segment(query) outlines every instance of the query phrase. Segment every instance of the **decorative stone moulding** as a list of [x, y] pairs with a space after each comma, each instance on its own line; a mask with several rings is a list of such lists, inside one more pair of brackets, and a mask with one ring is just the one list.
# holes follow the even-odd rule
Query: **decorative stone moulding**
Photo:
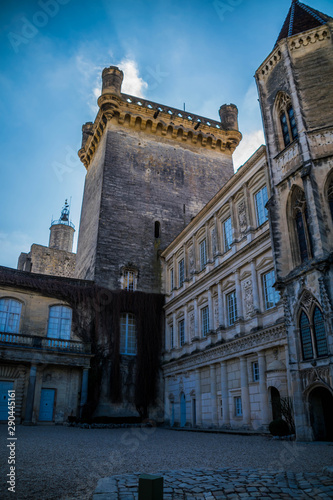
[[94, 124], [86, 124], [83, 128], [83, 137], [82, 146], [78, 153], [83, 164], [88, 167], [106, 126], [109, 121], [128, 128], [132, 128], [154, 134], [164, 136], [180, 142], [185, 142], [223, 152], [227, 150], [232, 154], [243, 136], [238, 130], [238, 111], [236, 106], [232, 104], [221, 106], [220, 111], [221, 122], [214, 121], [200, 116], [126, 94], [120, 94], [123, 73], [117, 68], [111, 67], [104, 70], [102, 76], [103, 83], [102, 94], [98, 100], [99, 110]]
[[294, 50], [298, 49], [302, 47], [305, 47], [311, 44], [315, 44], [316, 42], [320, 42], [330, 38], [329, 30], [326, 26], [324, 29], [321, 29], [310, 33], [300, 37], [296, 40], [291, 41], [290, 46], [290, 50]]
[[281, 59], [282, 56], [281, 51], [279, 47], [277, 47], [272, 53], [270, 57], [267, 59], [265, 61], [260, 67], [258, 71], [259, 75], [264, 77], [268, 77], [268, 76], [272, 70]]

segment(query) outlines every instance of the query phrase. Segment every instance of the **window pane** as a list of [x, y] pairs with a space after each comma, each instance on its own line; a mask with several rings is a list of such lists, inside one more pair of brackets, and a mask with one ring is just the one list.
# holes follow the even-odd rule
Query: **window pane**
[[280, 117], [282, 132], [285, 146], [288, 146], [290, 143], [290, 138], [287, 120], [285, 113], [283, 113]]
[[262, 225], [267, 219], [268, 221], [268, 212], [265, 206], [268, 200], [267, 188], [265, 185], [260, 191], [256, 193], [255, 198], [256, 204], [257, 220], [258, 226]]
[[205, 308], [201, 309], [201, 320], [202, 334], [205, 338], [209, 331], [209, 311], [208, 307], [203, 307]]
[[274, 289], [273, 285], [275, 281], [275, 274], [274, 270], [263, 276], [264, 290], [265, 305], [265, 309], [267, 310], [275, 306], [278, 301], [279, 301], [280, 297], [279, 292]]
[[293, 140], [297, 138], [298, 136], [297, 127], [293, 109], [291, 106], [288, 110], [288, 114], [289, 118], [291, 131]]
[[20, 332], [19, 331], [19, 327], [22, 305], [19, 301], [12, 299], [0, 299], [0, 332], [16, 333]]
[[253, 381], [255, 382], [259, 381], [259, 363], [257, 362], [253, 362], [252, 365]]
[[200, 269], [202, 270], [205, 268], [207, 260], [206, 255], [206, 240], [203, 240], [200, 244]]
[[120, 354], [135, 355], [137, 351], [136, 326], [134, 314], [127, 313], [123, 313], [120, 318]]
[[184, 259], [182, 259], [179, 263], [179, 287], [181, 287], [184, 281]]
[[179, 334], [180, 346], [183, 346], [185, 342], [185, 335], [184, 320], [181, 320], [178, 325], [179, 330]]
[[49, 310], [49, 316], [47, 336], [50, 338], [69, 340], [70, 339], [72, 316], [72, 311], [70, 307], [64, 306], [52, 306]]
[[232, 242], [232, 227], [231, 218], [229, 218], [224, 222], [223, 226], [224, 230], [224, 251], [226, 252], [231, 248]]
[[308, 251], [307, 247], [305, 231], [304, 226], [303, 216], [300, 210], [298, 210], [295, 218], [296, 224], [297, 233], [299, 245], [300, 254], [301, 260], [302, 262], [308, 259]]
[[310, 324], [308, 318], [304, 312], [301, 313], [300, 324], [300, 331], [302, 346], [303, 355], [303, 359], [309, 359], [313, 358], [313, 349], [311, 337]]
[[316, 346], [317, 354], [319, 356], [324, 356], [328, 354], [326, 335], [323, 316], [321, 312], [317, 306], [314, 313], [314, 330]]
[[237, 318], [237, 307], [236, 296], [235, 292], [230, 293], [232, 294], [227, 295], [227, 299], [228, 317], [228, 322], [229, 326], [231, 326], [236, 322]]
[[134, 291], [134, 272], [132, 271], [125, 271], [124, 278], [124, 289], [130, 291]]
[[242, 404], [241, 397], [236, 397], [234, 398], [235, 406], [235, 416], [242, 416]]

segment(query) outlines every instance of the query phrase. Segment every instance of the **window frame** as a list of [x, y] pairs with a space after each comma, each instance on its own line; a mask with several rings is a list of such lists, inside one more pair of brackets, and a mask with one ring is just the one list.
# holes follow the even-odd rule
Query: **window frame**
[[185, 259], [183, 256], [178, 262], [178, 281], [179, 287], [180, 289], [183, 285], [185, 280]]
[[174, 289], [174, 268], [172, 267], [169, 272], [170, 272], [170, 294]]
[[[228, 252], [232, 247], [233, 241], [233, 233], [232, 220], [231, 215], [226, 219], [224, 220], [222, 224], [223, 232], [223, 243], [224, 253]], [[226, 225], [230, 220], [230, 228], [227, 229]], [[228, 232], [230, 237], [230, 241], [229, 243], [228, 236]]]
[[[67, 305], [63, 304], [54, 304], [49, 306], [49, 310], [47, 328], [47, 338], [51, 339], [60, 340], [71, 340], [72, 322], [72, 308]], [[69, 322], [67, 321], [70, 320], [69, 327], [66, 332], [62, 324]], [[60, 310], [60, 316], [55, 315], [53, 314], [57, 312], [56, 309]], [[55, 328], [52, 327], [52, 323], [57, 325], [56, 328], [56, 335], [54, 334]], [[66, 317], [65, 313], [70, 311], [70, 317]], [[60, 320], [55, 323], [55, 319]]]
[[[236, 291], [234, 290], [226, 295], [226, 301], [227, 313], [228, 325], [229, 327], [233, 326], [236, 322], [238, 318], [237, 303]], [[230, 304], [232, 307], [233, 313], [231, 318], [230, 311], [231, 311]], [[232, 296], [233, 298], [233, 304], [230, 303], [230, 300]]]
[[200, 271], [204, 270], [206, 268], [207, 262], [207, 242], [206, 237], [199, 242], [199, 253], [200, 267]]
[[234, 414], [236, 418], [239, 418], [243, 416], [242, 407], [242, 399], [240, 395], [238, 396], [234, 396]]
[[[267, 204], [268, 198], [268, 191], [267, 186], [265, 183], [263, 186], [254, 193], [254, 201], [256, 217], [257, 227], [260, 227], [268, 221], [268, 211], [265, 205]], [[261, 195], [260, 198], [260, 203], [261, 205], [259, 210], [258, 196]], [[264, 189], [266, 193], [266, 200], [265, 202], [263, 194]], [[262, 214], [260, 209], [262, 208], [263, 212]]]
[[206, 338], [209, 332], [209, 309], [208, 304], [200, 309], [201, 330], [202, 337], [205, 338]]
[[137, 278], [138, 274], [137, 270], [130, 267], [124, 267], [122, 270], [121, 288], [126, 291], [133, 292], [137, 290]]
[[[272, 269], [271, 270], [266, 272], [262, 274], [263, 299], [264, 303], [264, 307], [265, 311], [266, 311], [273, 309], [277, 305], [280, 300], [280, 293], [272, 286], [275, 281], [275, 271], [276, 270]], [[266, 277], [270, 276], [268, 275], [273, 275], [272, 280], [272, 284], [269, 288]], [[271, 298], [269, 291], [270, 293], [270, 290], [273, 295], [273, 299], [272, 301], [268, 300]], [[272, 305], [268, 307], [268, 303], [272, 303]]]
[[[328, 342], [324, 316], [322, 311], [318, 304], [314, 304], [308, 312], [303, 308], [300, 309], [298, 320], [298, 327], [301, 351], [302, 361], [307, 362], [312, 360], [321, 359], [329, 356], [329, 346]], [[322, 339], [318, 338], [320, 333], [324, 333], [325, 347], [325, 351], [320, 355], [318, 344]], [[322, 332], [318, 332], [318, 323], [315, 322], [315, 317], [317, 310], [321, 316]], [[301, 324], [304, 317], [303, 325]], [[309, 351], [309, 355], [305, 354]]]
[[[4, 324], [3, 328], [0, 324], [0, 333], [8, 333], [15, 334], [19, 333], [22, 314], [22, 309], [23, 303], [19, 300], [13, 297], [0, 297], [0, 315], [4, 315], [4, 322], [0, 321]], [[3, 308], [4, 310], [1, 310], [1, 303], [6, 304], [6, 300], [9, 304], [9, 310], [5, 310], [5, 305]], [[8, 327], [8, 325], [14, 318], [15, 324], [15, 328]], [[16, 312], [13, 307], [12, 307], [14, 303], [19, 305], [19, 312]]]
[[179, 346], [182, 347], [185, 345], [185, 321], [186, 320], [182, 319], [178, 321], [178, 332], [179, 342]]
[[251, 365], [252, 373], [252, 381], [255, 382], [259, 382], [260, 378], [259, 369], [259, 362], [257, 361], [253, 361]]
[[[133, 313], [125, 312], [121, 313], [119, 321], [120, 321], [119, 340], [119, 354], [129, 356], [137, 356], [137, 339], [136, 318]], [[129, 350], [129, 343], [130, 333], [134, 339], [134, 344], [131, 339], [132, 346]], [[123, 345], [122, 339], [125, 338], [125, 347], [123, 351], [122, 347], [122, 343]], [[123, 319], [125, 316], [125, 332], [123, 329], [124, 324]], [[129, 330], [129, 326], [133, 327], [131, 333]], [[130, 325], [129, 320], [132, 320]], [[134, 334], [132, 333], [134, 328]], [[134, 352], [129, 352], [131, 350]], [[133, 345], [135, 346], [133, 349]]]

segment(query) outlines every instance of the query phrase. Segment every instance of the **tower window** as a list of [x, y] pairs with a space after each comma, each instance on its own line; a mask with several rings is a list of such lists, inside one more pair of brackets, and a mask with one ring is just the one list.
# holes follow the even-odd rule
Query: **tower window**
[[124, 277], [123, 288], [124, 289], [128, 291], [134, 291], [135, 287], [134, 286], [135, 278], [135, 274], [134, 272], [130, 270], [126, 270], [124, 273]]
[[282, 137], [281, 143], [281, 147], [286, 147], [293, 141], [298, 138], [298, 134], [296, 121], [291, 99], [287, 94], [283, 92], [279, 92], [275, 104], [275, 113], [276, 121], [279, 121], [278, 128], [280, 129], [279, 133]]
[[137, 351], [136, 329], [135, 316], [129, 313], [123, 313], [120, 317], [120, 354], [131, 355], [136, 355]]
[[159, 221], [155, 221], [154, 228], [154, 234], [155, 238], [160, 238], [160, 223]]

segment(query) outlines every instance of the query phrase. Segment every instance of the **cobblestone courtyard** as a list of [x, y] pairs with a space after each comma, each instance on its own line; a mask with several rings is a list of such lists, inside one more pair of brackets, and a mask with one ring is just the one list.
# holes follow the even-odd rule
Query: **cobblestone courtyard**
[[[333, 465], [333, 443], [297, 443], [272, 440], [268, 437], [205, 433], [179, 432], [164, 429], [146, 428], [112, 429], [84, 429], [56, 426], [18, 427], [16, 451], [16, 495], [8, 493], [6, 483], [8, 470], [6, 445], [7, 427], [1, 424], [0, 429], [1, 446], [0, 467], [2, 473], [0, 499], [10, 498], [42, 500], [91, 499], [100, 478], [118, 476], [103, 482], [110, 492], [110, 496], [94, 495], [98, 500], [135, 498], [135, 484], [138, 478], [132, 474], [165, 472], [166, 498], [252, 498], [333, 498], [333, 480], [322, 474], [323, 467]], [[118, 498], [119, 487], [124, 487], [123, 493]], [[206, 493], [194, 489], [202, 489], [204, 484]], [[119, 478], [120, 473], [128, 476]], [[117, 490], [110, 487], [117, 484]]]

